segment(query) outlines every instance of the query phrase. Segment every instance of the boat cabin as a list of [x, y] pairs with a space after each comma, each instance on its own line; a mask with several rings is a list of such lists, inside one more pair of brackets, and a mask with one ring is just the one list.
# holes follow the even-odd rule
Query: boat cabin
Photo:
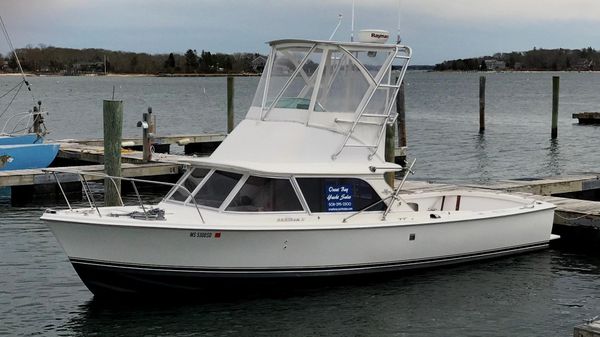
[[294, 213], [355, 212], [371, 206], [370, 211], [385, 211], [386, 205], [368, 180], [351, 177], [328, 177], [306, 176], [270, 177], [240, 172], [212, 169], [197, 167], [188, 171], [180, 181], [180, 185], [186, 189], [174, 188], [165, 199], [170, 202], [227, 212], [277, 212]]
[[383, 173], [402, 169], [397, 164], [385, 162], [383, 145], [386, 125], [394, 123], [396, 116], [394, 103], [411, 54], [411, 49], [402, 45], [359, 42], [343, 42], [300, 40], [279, 40], [270, 42], [272, 49], [259, 82], [252, 104], [246, 116], [210, 157], [189, 160], [193, 168], [179, 183], [191, 193], [176, 189], [167, 196], [166, 201], [187, 204], [228, 212], [354, 212], [374, 204], [370, 211], [381, 211], [387, 206], [380, 200], [391, 193], [391, 189], [383, 180]]

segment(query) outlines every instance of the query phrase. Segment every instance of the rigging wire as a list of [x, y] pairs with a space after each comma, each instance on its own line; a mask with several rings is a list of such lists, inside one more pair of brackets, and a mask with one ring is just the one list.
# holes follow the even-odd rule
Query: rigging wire
[[18, 87], [23, 85], [23, 81], [18, 82], [14, 87], [13, 87], [6, 92], [4, 94], [0, 95], [0, 99], [4, 98], [6, 96], [11, 92], [17, 88]]
[[20, 82], [19, 86], [17, 90], [10, 101], [2, 112], [1, 114], [0, 112], [0, 117], [2, 117], [7, 111], [15, 99], [22, 88], [24, 82]]
[[15, 58], [18, 67], [21, 73], [23, 81], [26, 85], [29, 92], [30, 92], [33, 104], [34, 105], [36, 105], [36, 101], [32, 91], [29, 83], [27, 80], [16, 51], [16, 50], [13, 45], [5, 25], [1, 15], [0, 17], [0, 28], [1, 28], [9, 47], [11, 50]]

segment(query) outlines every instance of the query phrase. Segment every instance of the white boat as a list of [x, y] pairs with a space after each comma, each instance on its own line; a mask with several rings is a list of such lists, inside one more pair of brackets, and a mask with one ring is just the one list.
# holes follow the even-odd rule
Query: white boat
[[[300, 40], [279, 40], [270, 42], [272, 49], [253, 102], [246, 117], [209, 158], [189, 158], [189, 169], [161, 202], [153, 206], [146, 205], [98, 207], [90, 195], [90, 208], [49, 210], [42, 216], [60, 243], [83, 282], [94, 294], [169, 291], [204, 291], [219, 287], [234, 289], [240, 285], [282, 282], [444, 265], [546, 248], [551, 238], [554, 205], [524, 197], [492, 192], [470, 191], [403, 193], [399, 185], [395, 190], [384, 181], [383, 173], [401, 170], [401, 166], [384, 161], [383, 146], [385, 127], [395, 121], [394, 101], [411, 55], [409, 46], [373, 42], [343, 42]], [[397, 66], [397, 77], [392, 71], [392, 64]]]

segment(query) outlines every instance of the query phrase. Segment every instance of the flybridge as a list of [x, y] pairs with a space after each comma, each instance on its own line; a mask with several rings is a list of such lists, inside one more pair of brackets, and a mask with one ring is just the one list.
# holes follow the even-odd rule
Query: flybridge
[[[393, 108], [394, 102], [411, 56], [411, 48], [401, 45], [383, 44], [379, 41], [359, 42], [343, 42], [300, 40], [278, 40], [270, 43], [272, 50], [247, 118], [262, 121], [289, 121], [329, 130], [343, 135], [339, 145], [331, 157], [335, 160], [346, 147], [363, 147], [369, 149], [369, 159], [376, 153], [382, 140], [386, 125], [394, 122], [397, 115]], [[387, 38], [385, 32], [372, 30], [362, 32], [375, 39]], [[397, 74], [392, 75], [392, 66], [397, 66], [399, 70]]]

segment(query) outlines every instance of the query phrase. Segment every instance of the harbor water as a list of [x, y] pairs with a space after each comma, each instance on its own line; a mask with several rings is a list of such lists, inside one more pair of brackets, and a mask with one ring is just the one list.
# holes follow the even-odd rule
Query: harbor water
[[[363, 279], [359, 281], [317, 286], [290, 292], [278, 292], [264, 296], [252, 294], [233, 299], [224, 294], [212, 293], [205, 302], [202, 298], [176, 303], [157, 302], [150, 298], [142, 302], [123, 301], [106, 302], [95, 299], [80, 281], [51, 232], [38, 218], [47, 205], [31, 205], [26, 208], [12, 208], [8, 198], [0, 199], [0, 336], [390, 336], [570, 336], [574, 326], [600, 314], [600, 254], [555, 247], [544, 251], [465, 265]], [[440, 181], [484, 183], [495, 179], [533, 177], [598, 170], [600, 157], [595, 150], [600, 146], [600, 126], [579, 126], [571, 117], [572, 112], [600, 111], [600, 73], [487, 73], [486, 133], [478, 134], [478, 73], [407, 73], [406, 99], [409, 157], [418, 159], [412, 179]], [[224, 131], [226, 127], [225, 101], [226, 78], [107, 77], [38, 77], [30, 79], [36, 96], [50, 113], [46, 120], [51, 139], [84, 138], [101, 138], [102, 100], [112, 98], [124, 100], [124, 136], [135, 136], [141, 133], [135, 124], [150, 105], [157, 117], [159, 134], [189, 134]], [[259, 78], [236, 78], [235, 90], [236, 123], [241, 120], [251, 102]], [[554, 74], [561, 77], [560, 111], [557, 140], [550, 140], [551, 114], [551, 79]], [[15, 77], [0, 77], [0, 92], [8, 91], [20, 80]], [[24, 110], [33, 104], [30, 96], [20, 95], [12, 106]], [[2, 111], [8, 102], [4, 98], [0, 103]]]

